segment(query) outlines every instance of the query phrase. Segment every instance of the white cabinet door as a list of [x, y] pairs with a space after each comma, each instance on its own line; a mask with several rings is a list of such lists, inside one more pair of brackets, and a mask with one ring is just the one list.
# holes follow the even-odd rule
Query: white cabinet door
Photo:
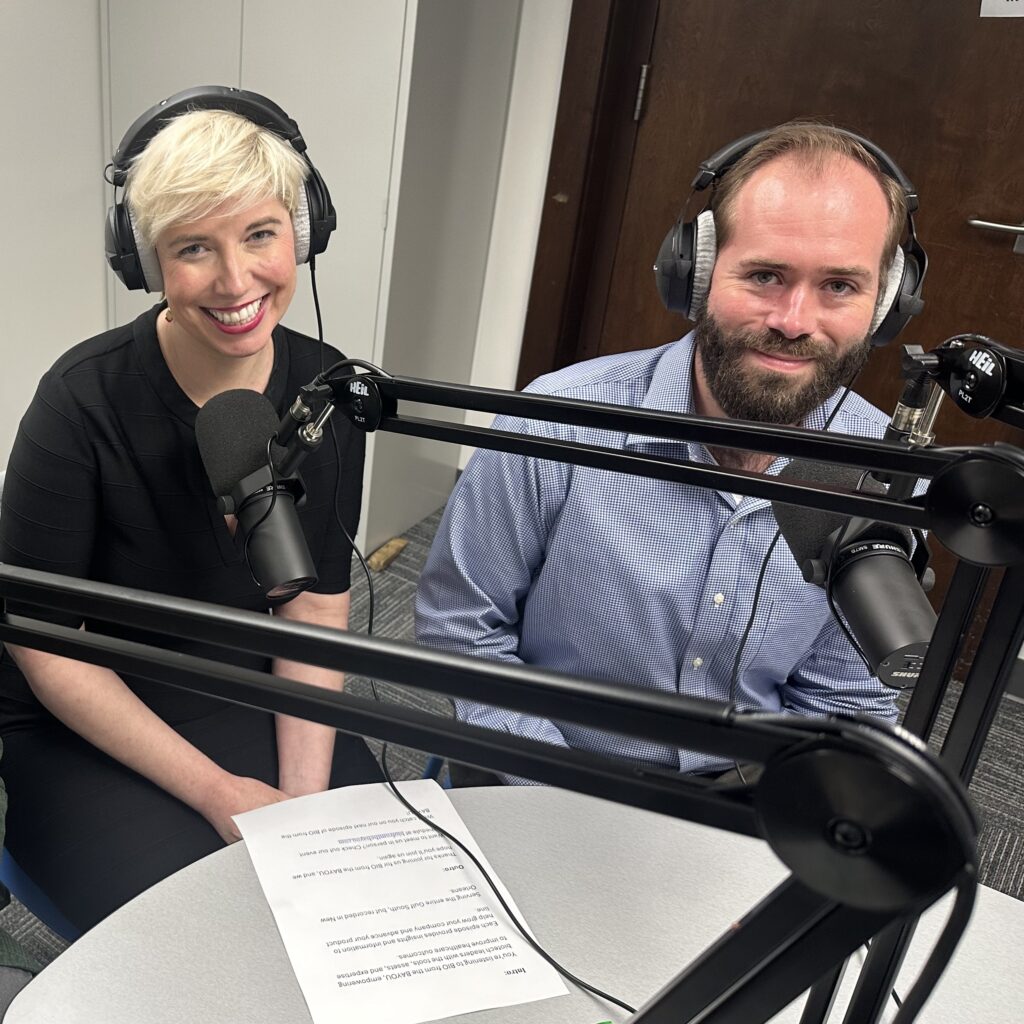
[[[197, 85], [237, 86], [241, 51], [242, 0], [177, 0], [172, 4], [147, 0], [107, 0], [107, 50], [106, 73], [111, 154], [133, 122], [150, 107], [178, 91]], [[111, 275], [112, 327], [127, 322], [159, 300], [159, 295], [128, 291]], [[97, 228], [98, 245], [102, 245], [102, 228]]]
[[[328, 185], [338, 216], [338, 227], [316, 269], [326, 339], [349, 356], [372, 359], [395, 131], [406, 7], [405, 0], [304, 0], [285, 6], [277, 0], [245, 0], [240, 86], [269, 96], [299, 122], [311, 159]], [[307, 273], [303, 272], [287, 322], [293, 328], [315, 337], [316, 325]]]

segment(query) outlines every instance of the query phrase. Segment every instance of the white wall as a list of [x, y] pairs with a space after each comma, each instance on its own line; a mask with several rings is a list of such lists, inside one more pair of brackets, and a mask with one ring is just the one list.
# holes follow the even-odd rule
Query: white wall
[[[105, 99], [102, 132], [107, 161], [131, 124], [151, 106], [186, 87], [203, 84], [237, 85], [240, 59], [240, 25], [243, 0], [221, 0], [212, 4], [202, 0], [178, 0], [173, 4], [158, 4], [149, 0], [100, 0], [104, 46], [102, 72]], [[108, 270], [107, 281], [111, 327], [129, 322], [161, 298], [143, 291], [129, 291]]]
[[[519, 17], [519, 2], [483, 3], [478, 0], [430, 0], [417, 4], [405, 119], [401, 133], [401, 174], [392, 201], [393, 230], [374, 360], [394, 374], [467, 382], [472, 367], [512, 79]], [[366, 522], [369, 549], [406, 529], [445, 502], [456, 475], [459, 453], [457, 446], [381, 432], [374, 439], [372, 489]], [[457, 413], [403, 406], [402, 413], [462, 419]]]
[[[545, 190], [557, 110], [572, 0], [524, 0], [520, 23], [504, 145], [470, 379], [473, 386], [514, 390], [518, 367], [539, 230], [546, 197]], [[465, 422], [476, 425], [488, 425], [492, 416], [471, 411]], [[459, 466], [463, 469], [472, 449], [463, 448]]]
[[101, 140], [100, 29], [98, 0], [40, 0], [0, 3], [0, 93], [4, 98], [3, 144], [0, 155], [0, 218], [5, 238], [0, 250], [0, 325], [0, 467], [5, 466], [18, 424], [41, 375], [65, 349], [107, 327], [102, 225], [106, 207], [102, 171], [107, 158]]

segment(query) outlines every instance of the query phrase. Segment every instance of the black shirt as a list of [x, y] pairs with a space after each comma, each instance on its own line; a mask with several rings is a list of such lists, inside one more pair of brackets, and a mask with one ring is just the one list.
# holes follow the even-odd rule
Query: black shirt
[[[0, 526], [0, 562], [251, 610], [267, 611], [269, 604], [254, 582], [243, 557], [241, 532], [231, 535], [205, 474], [193, 431], [198, 408], [180, 388], [164, 361], [155, 332], [159, 305], [128, 324], [81, 343], [63, 355], [44, 376], [19, 428], [5, 478]], [[349, 589], [351, 547], [334, 519], [335, 482], [341, 478], [338, 512], [350, 535], [354, 537], [359, 518], [365, 438], [342, 417], [334, 417], [341, 458], [339, 463], [329, 438], [303, 462], [300, 471], [308, 497], [298, 516], [318, 573], [317, 593], [341, 593]], [[265, 394], [280, 416], [321, 368], [319, 342], [279, 325], [273, 332], [274, 364]], [[0, 673], [0, 732], [37, 719], [42, 710], [11, 658], [4, 652]], [[220, 703], [137, 679], [124, 679], [165, 721], [180, 721], [206, 712]], [[261, 656], [227, 655], [187, 641], [176, 641], [177, 649], [265, 669]], [[87, 628], [146, 642], [143, 632], [87, 621]], [[73, 627], [80, 622], [55, 611], [44, 617]], [[328, 366], [342, 357], [329, 346], [322, 357]]]

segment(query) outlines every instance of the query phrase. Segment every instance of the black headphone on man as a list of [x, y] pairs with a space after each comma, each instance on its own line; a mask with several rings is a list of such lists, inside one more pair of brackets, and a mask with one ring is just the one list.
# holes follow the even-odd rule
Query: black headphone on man
[[[894, 339], [912, 317], [923, 309], [921, 294], [928, 259], [916, 236], [912, 214], [918, 207], [918, 196], [914, 186], [890, 157], [872, 142], [851, 132], [836, 128], [837, 132], [857, 142], [875, 157], [884, 173], [899, 184], [907, 200], [907, 238], [898, 247], [880, 294], [870, 331], [872, 346], [882, 346]], [[654, 268], [656, 285], [663, 302], [669, 310], [694, 320], [703, 309], [708, 293], [717, 252], [717, 242], [713, 212], [708, 206], [695, 218], [686, 221], [683, 214], [671, 228], [660, 248]], [[747, 135], [727, 145], [702, 163], [691, 185], [693, 191], [702, 191], [719, 179], [746, 153], [776, 129], [769, 129]]]
[[[306, 144], [295, 121], [273, 102], [255, 93], [230, 87], [204, 86], [184, 90], [151, 107], [131, 125], [114, 153], [108, 179], [115, 188], [124, 186], [131, 163], [162, 128], [174, 117], [195, 110], [214, 109], [236, 113], [280, 137], [302, 156], [309, 168], [304, 194], [293, 217], [297, 265], [301, 265], [324, 251], [337, 224], [337, 218], [326, 184], [306, 153]], [[162, 274], [155, 250], [144, 241], [133, 220], [128, 203], [115, 201], [108, 211], [105, 232], [106, 258], [113, 271], [129, 289], [143, 289], [148, 292], [163, 290]]]

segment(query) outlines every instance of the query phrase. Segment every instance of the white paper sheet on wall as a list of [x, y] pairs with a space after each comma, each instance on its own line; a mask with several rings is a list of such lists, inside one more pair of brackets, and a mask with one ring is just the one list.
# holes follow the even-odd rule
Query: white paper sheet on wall
[[1024, 0], [981, 0], [980, 17], [1024, 17]]
[[[383, 783], [346, 788], [287, 801], [235, 816], [315, 1024], [337, 1024], [338, 1020], [372, 1021], [376, 1024], [416, 1024], [453, 1015], [567, 994], [560, 977], [525, 941], [505, 915], [486, 882], [464, 854], [407, 811]], [[398, 783], [403, 796], [423, 814], [466, 843], [494, 879], [494, 873], [442, 789], [432, 779]], [[508, 892], [497, 882], [503, 897], [522, 921]]]

